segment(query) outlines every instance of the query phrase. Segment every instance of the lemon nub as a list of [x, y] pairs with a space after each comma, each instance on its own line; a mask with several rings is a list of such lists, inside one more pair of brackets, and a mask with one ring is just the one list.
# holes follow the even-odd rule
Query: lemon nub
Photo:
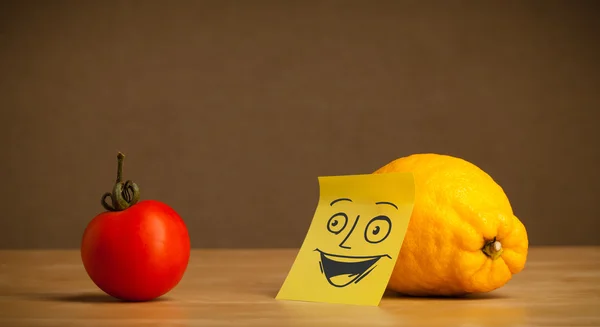
[[495, 252], [500, 252], [498, 251], [502, 250], [502, 246], [500, 242], [499, 241], [495, 241], [493, 244], [493, 250], [494, 248]]
[[495, 239], [493, 241], [486, 243], [482, 249], [482, 252], [493, 260], [498, 259], [501, 255], [503, 251], [502, 245], [500, 241], [499, 241]]

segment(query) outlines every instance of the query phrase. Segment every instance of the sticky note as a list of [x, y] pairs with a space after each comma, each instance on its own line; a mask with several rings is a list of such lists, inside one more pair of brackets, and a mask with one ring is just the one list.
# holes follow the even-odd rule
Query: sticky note
[[319, 201], [307, 233], [294, 262], [285, 280], [276, 297], [279, 300], [289, 300], [377, 306], [380, 302], [394, 267], [404, 239], [413, 208], [415, 191], [413, 175], [408, 173], [374, 174], [319, 177]]

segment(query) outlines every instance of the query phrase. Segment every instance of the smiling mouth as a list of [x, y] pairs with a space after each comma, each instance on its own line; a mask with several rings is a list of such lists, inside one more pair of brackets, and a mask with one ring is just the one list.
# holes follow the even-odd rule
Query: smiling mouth
[[319, 263], [321, 271], [325, 276], [327, 280], [332, 286], [339, 287], [344, 287], [352, 283], [357, 283], [369, 274], [376, 266], [375, 264], [383, 257], [392, 258], [388, 255], [366, 256], [352, 256], [336, 255], [324, 252], [318, 249], [314, 250], [319, 252], [321, 259]]

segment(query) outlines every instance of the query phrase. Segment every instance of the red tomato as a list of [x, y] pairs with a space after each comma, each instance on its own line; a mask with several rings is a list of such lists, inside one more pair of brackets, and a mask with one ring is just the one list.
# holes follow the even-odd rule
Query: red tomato
[[[81, 257], [86, 271], [94, 283], [102, 290], [113, 297], [128, 301], [147, 301], [164, 295], [178, 284], [186, 271], [190, 255], [190, 240], [186, 226], [180, 216], [169, 206], [159, 201], [147, 200], [137, 203], [137, 198], [126, 207], [101, 213], [90, 222], [84, 232], [81, 247]], [[117, 183], [120, 183], [120, 172], [123, 158], [120, 153]], [[132, 197], [122, 196], [130, 201]]]

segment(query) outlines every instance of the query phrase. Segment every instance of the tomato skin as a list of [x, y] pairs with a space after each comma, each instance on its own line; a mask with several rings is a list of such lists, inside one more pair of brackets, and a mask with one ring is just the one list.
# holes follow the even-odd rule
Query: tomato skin
[[190, 255], [190, 239], [186, 225], [179, 215], [169, 206], [161, 202], [153, 200], [144, 200], [122, 211], [109, 211], [101, 213], [91, 220], [84, 232], [81, 245], [81, 257], [86, 271], [94, 283], [104, 292], [116, 298], [127, 301], [148, 301], [166, 294], [180, 282], [187, 268]]

